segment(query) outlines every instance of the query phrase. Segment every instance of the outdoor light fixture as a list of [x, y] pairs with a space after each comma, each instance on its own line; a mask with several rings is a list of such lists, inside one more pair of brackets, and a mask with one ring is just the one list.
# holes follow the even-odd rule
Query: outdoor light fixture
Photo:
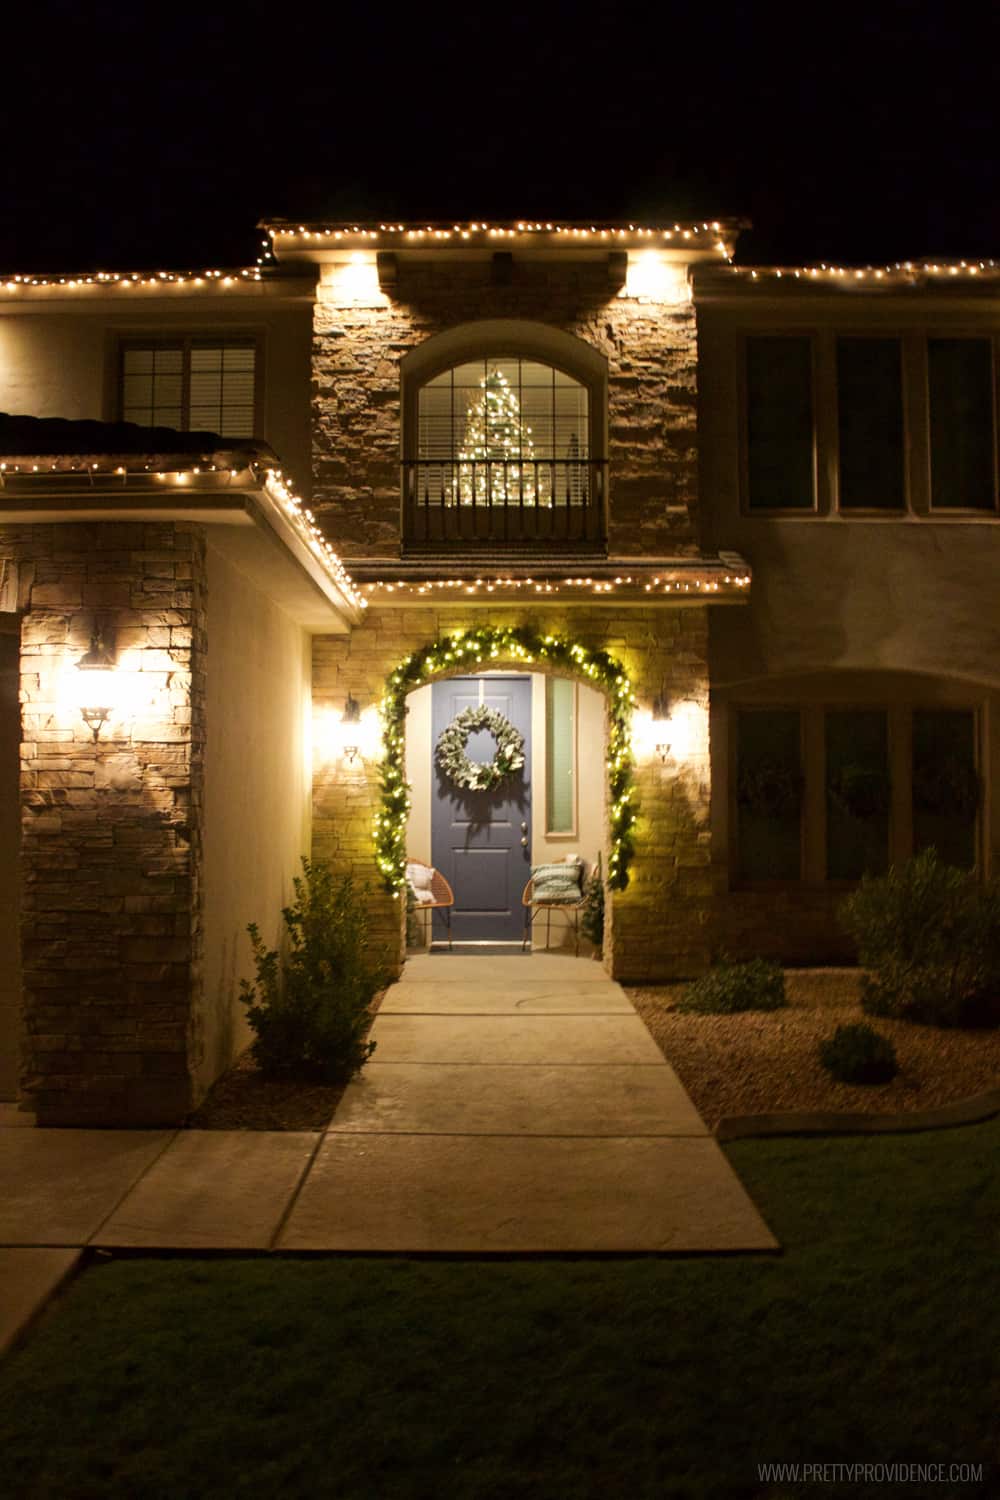
[[341, 750], [344, 758], [351, 764], [359, 756], [362, 729], [360, 705], [349, 692], [341, 720]]
[[97, 625], [92, 635], [90, 649], [75, 663], [76, 671], [82, 674], [77, 685], [78, 704], [82, 718], [91, 730], [96, 744], [101, 729], [112, 713], [117, 697], [116, 663], [113, 655], [105, 646], [103, 628]]
[[656, 752], [659, 756], [662, 764], [666, 763], [671, 747], [672, 734], [670, 719], [670, 701], [662, 692], [653, 700], [651, 715], [651, 732]]

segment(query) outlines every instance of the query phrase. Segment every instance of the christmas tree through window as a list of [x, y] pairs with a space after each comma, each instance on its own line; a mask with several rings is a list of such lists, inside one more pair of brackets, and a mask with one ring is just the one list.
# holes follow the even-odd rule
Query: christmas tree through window
[[466, 362], [443, 372], [420, 388], [418, 404], [419, 454], [425, 488], [436, 489], [443, 505], [482, 508], [543, 508], [579, 504], [586, 498], [590, 399], [586, 388], [567, 374], [539, 362], [505, 357]]
[[551, 475], [539, 470], [530, 427], [523, 419], [519, 400], [501, 370], [494, 369], [481, 378], [482, 395], [467, 411], [464, 438], [457, 457], [457, 472], [452, 481], [452, 498], [461, 504], [520, 503], [531, 505], [551, 502]]

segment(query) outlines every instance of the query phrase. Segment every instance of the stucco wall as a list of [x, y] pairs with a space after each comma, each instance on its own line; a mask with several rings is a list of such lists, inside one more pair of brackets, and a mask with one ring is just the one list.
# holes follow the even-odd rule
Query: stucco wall
[[127, 307], [122, 306], [123, 291], [113, 299], [48, 299], [45, 311], [23, 311], [11, 305], [0, 305], [0, 412], [37, 416], [112, 420], [118, 417], [118, 340], [149, 335], [167, 339], [172, 334], [249, 334], [260, 338], [258, 437], [273, 445], [300, 495], [309, 497], [311, 474], [309, 391], [311, 375], [312, 312], [308, 281], [299, 289], [299, 301], [279, 301], [283, 287], [254, 286], [254, 293], [212, 302], [205, 294], [165, 303], [137, 295]]
[[251, 1038], [238, 994], [240, 979], [255, 976], [247, 925], [256, 921], [267, 946], [279, 946], [283, 931], [280, 910], [293, 899], [292, 881], [308, 848], [310, 786], [308, 701], [310, 669], [309, 642], [300, 626], [290, 620], [210, 545], [207, 552], [208, 579], [203, 910], [204, 952], [203, 1049], [196, 1075], [199, 1089], [207, 1087]]
[[[846, 888], [826, 882], [823, 848], [809, 850], [823, 830], [823, 808], [806, 809], [802, 881], [767, 890], [739, 890], [730, 866], [735, 818], [730, 761], [731, 715], [735, 706], [752, 704], [959, 707], [976, 712], [984, 798], [981, 810], [980, 866], [995, 871], [1000, 838], [994, 786], [998, 785], [997, 692], [1000, 682], [1000, 615], [994, 605], [1000, 549], [1000, 523], [995, 515], [968, 517], [928, 513], [928, 438], [926, 392], [914, 379], [924, 335], [997, 332], [1000, 320], [990, 302], [947, 304], [932, 296], [901, 292], [869, 298], [758, 294], [751, 288], [699, 308], [699, 409], [705, 549], [735, 548], [753, 568], [753, 586], [746, 610], [711, 612], [709, 638], [712, 690], [713, 862], [717, 880], [716, 945], [736, 954], [766, 952], [793, 962], [842, 961], [854, 955], [834, 915]], [[811, 334], [826, 363], [818, 360], [815, 386], [817, 513], [751, 514], [741, 507], [743, 340], [748, 334]], [[908, 512], [864, 516], [834, 509], [837, 434], [836, 393], [829, 377], [836, 334], [881, 333], [903, 339]]]

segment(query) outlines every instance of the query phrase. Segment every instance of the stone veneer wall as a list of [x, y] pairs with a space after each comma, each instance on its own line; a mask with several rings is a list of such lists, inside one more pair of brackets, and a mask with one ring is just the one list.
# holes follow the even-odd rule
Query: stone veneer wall
[[[637, 788], [641, 807], [630, 887], [610, 900], [606, 965], [615, 978], [638, 981], [682, 977], [702, 971], [708, 960], [712, 894], [709, 813], [707, 606], [618, 608], [609, 606], [555, 606], [532, 615], [514, 608], [483, 612], [470, 608], [369, 608], [364, 623], [347, 637], [316, 637], [313, 658], [313, 700], [316, 719], [313, 824], [313, 856], [372, 884], [372, 941], [397, 969], [401, 953], [402, 903], [378, 890], [372, 847], [372, 821], [379, 802], [378, 766], [372, 763], [356, 768], [323, 759], [324, 718], [340, 712], [349, 691], [364, 708], [380, 701], [386, 676], [401, 659], [428, 641], [486, 622], [495, 625], [533, 623], [594, 648], [603, 646], [625, 664], [641, 705], [664, 691], [683, 709], [686, 733], [683, 762], [664, 765], [654, 756], [637, 762]], [[492, 666], [524, 666], [497, 660]]]
[[[42, 1125], [135, 1125], [179, 1122], [192, 1103], [191, 1072], [199, 1051], [201, 800], [204, 723], [204, 539], [199, 528], [182, 524], [101, 523], [0, 527], [0, 557], [17, 561], [21, 576], [22, 819], [21, 880], [24, 1023], [26, 1027], [23, 1087]], [[88, 648], [95, 615], [109, 625], [122, 667], [134, 672], [136, 718], [129, 724], [107, 725], [95, 745], [77, 710], [60, 699], [59, 678]]]
[[333, 288], [320, 284], [314, 312], [313, 367], [313, 509], [343, 556], [398, 556], [400, 537], [400, 358], [426, 339], [452, 327], [485, 319], [517, 319], [546, 324], [576, 336], [604, 355], [608, 362], [609, 552], [619, 555], [691, 555], [697, 552], [697, 351], [694, 309], [689, 300], [662, 304], [621, 297], [609, 281], [607, 263], [514, 262], [510, 285], [493, 285], [489, 262], [433, 264], [400, 260], [397, 286], [371, 306], [339, 306]]

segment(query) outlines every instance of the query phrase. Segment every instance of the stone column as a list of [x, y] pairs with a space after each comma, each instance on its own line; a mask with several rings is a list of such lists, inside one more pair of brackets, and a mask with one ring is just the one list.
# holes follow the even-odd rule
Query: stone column
[[[205, 595], [204, 539], [200, 528], [183, 524], [104, 523], [32, 527], [19, 544], [31, 575], [21, 625], [22, 749], [21, 923], [26, 1034], [24, 1089], [42, 1125], [146, 1125], [178, 1123], [193, 1105], [191, 1073], [198, 1055], [201, 946], [200, 903], [202, 758], [204, 741]], [[67, 702], [67, 683], [98, 622], [117, 657], [127, 700], [95, 739], [76, 708]]]

